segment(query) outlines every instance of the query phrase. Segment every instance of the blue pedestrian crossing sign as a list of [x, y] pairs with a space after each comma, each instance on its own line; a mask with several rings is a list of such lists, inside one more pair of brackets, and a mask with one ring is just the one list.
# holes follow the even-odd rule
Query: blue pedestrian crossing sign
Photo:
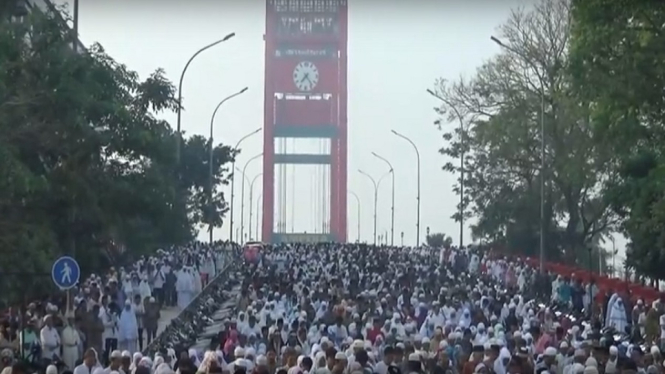
[[62, 256], [53, 263], [51, 275], [56, 286], [63, 290], [71, 289], [73, 287], [79, 282], [80, 274], [80, 268], [76, 260], [68, 256]]

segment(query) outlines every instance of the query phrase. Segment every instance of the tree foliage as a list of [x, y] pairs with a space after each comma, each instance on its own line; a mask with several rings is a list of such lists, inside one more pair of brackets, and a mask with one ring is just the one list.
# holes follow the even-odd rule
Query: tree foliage
[[635, 2], [600, 0], [577, 1], [572, 2], [571, 59], [571, 70], [577, 95], [593, 105], [592, 116], [594, 132], [617, 173], [617, 178], [609, 182], [607, 198], [613, 209], [621, 218], [621, 230], [630, 239], [627, 264], [641, 274], [657, 279], [665, 279], [662, 269], [665, 265], [665, 144], [665, 67], [663, 63], [665, 56], [665, 9], [659, 2]]
[[[473, 76], [455, 81], [438, 80], [432, 90], [442, 103], [435, 111], [441, 116], [436, 123], [443, 131], [444, 145], [440, 152], [450, 160], [443, 169], [460, 176], [459, 158], [464, 155], [464, 214], [478, 220], [472, 228], [474, 237], [497, 243], [519, 254], [538, 255], [541, 229], [541, 175], [544, 181], [542, 218], [546, 259], [580, 263], [581, 254], [587, 254], [598, 236], [607, 233], [616, 220], [603, 195], [605, 182], [614, 178], [610, 160], [597, 144], [591, 123], [592, 102], [580, 100], [573, 90], [569, 59], [570, 11], [569, 3], [564, 0], [543, 0], [529, 10], [519, 9], [499, 28], [497, 37], [503, 44], [501, 52], [484, 63]], [[453, 190], [459, 194], [461, 188], [459, 179]], [[541, 140], [544, 151], [541, 158]]]
[[[58, 15], [35, 12], [19, 20], [2, 15], [0, 33], [0, 177], [0, 280], [5, 301], [14, 298], [20, 289], [24, 296], [47, 290], [50, 283], [50, 267], [54, 259], [64, 254], [76, 256], [84, 272], [98, 272], [121, 257], [146, 254], [157, 248], [186, 242], [194, 238], [196, 226], [211, 221], [220, 227], [226, 207], [222, 194], [214, 193], [214, 211], [209, 209], [208, 157], [210, 144], [202, 136], [184, 139], [181, 163], [175, 159], [176, 135], [167, 122], [158, 118], [156, 114], [176, 110], [175, 87], [166, 79], [164, 71], [158, 69], [145, 80], [140, 80], [137, 73], [109, 57], [98, 44], [81, 53], [73, 53], [71, 34]], [[227, 180], [228, 172], [226, 165], [235, 155], [228, 146], [219, 145], [214, 148], [214, 191]], [[32, 280], [33, 289], [26, 289], [26, 279]]]
[[442, 233], [432, 233], [426, 236], [426, 245], [430, 247], [438, 248], [445, 247], [450, 247], [453, 242], [452, 238]]

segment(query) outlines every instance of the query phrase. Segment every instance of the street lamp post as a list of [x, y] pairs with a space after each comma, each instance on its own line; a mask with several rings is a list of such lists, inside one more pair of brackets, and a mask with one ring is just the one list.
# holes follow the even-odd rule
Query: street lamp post
[[355, 192], [349, 190], [348, 193], [355, 197], [357, 204], [357, 241], [359, 244], [360, 240], [360, 236], [361, 232], [360, 229], [361, 215], [360, 200], [358, 196]]
[[[241, 175], [243, 180], [242, 179], [241, 186], [241, 190], [245, 190], [244, 189], [245, 184], [250, 185], [251, 181], [249, 179], [240, 168], [236, 167], [235, 166], [235, 170], [234, 174], [237, 173]], [[242, 234], [238, 231], [240, 229], [236, 227], [235, 236], [241, 243], [243, 240]], [[241, 215], [243, 215], [243, 210], [242, 208], [244, 204], [244, 194], [245, 193], [241, 194]]]
[[[229, 233], [229, 237], [231, 242], [233, 241], [233, 237], [234, 215], [233, 216], [234, 210], [234, 191], [235, 171], [231, 177], [231, 198], [230, 211], [229, 213], [231, 221], [230, 222]], [[241, 143], [246, 139], [256, 134], [263, 129], [259, 128], [247, 134], [240, 139], [236, 144], [234, 148], [237, 151]], [[232, 165], [232, 170], [235, 170], [235, 156]]]
[[414, 149], [416, 153], [417, 159], [417, 214], [416, 227], [417, 231], [416, 238], [416, 247], [420, 247], [420, 217], [421, 195], [421, 171], [420, 156], [418, 148], [412, 140], [398, 132], [394, 130], [391, 130], [393, 134], [409, 142]]
[[465, 186], [464, 184], [465, 180], [464, 165], [465, 153], [464, 130], [464, 118], [454, 105], [446, 99], [437, 94], [428, 88], [427, 92], [434, 97], [441, 101], [454, 111], [455, 115], [459, 122], [460, 142], [460, 147], [461, 151], [460, 158], [460, 188], [459, 215], [459, 247], [462, 248], [464, 243], [463, 239], [464, 231], [464, 198]]
[[[245, 236], [244, 235], [244, 202], [245, 204], [244, 195], [244, 190], [245, 190], [244, 186], [245, 184], [243, 182], [241, 189], [241, 229], [240, 227], [241, 240], [243, 240]], [[242, 170], [242, 174], [246, 179], [246, 170], [249, 164], [263, 155], [263, 153], [259, 153], [248, 160], [245, 164]]]
[[[249, 236], [250, 240], [253, 239], [252, 232], [252, 226], [253, 204], [253, 187], [256, 180], [261, 176], [262, 176], [262, 173], [258, 173], [252, 180], [250, 184], [249, 201]], [[257, 218], [258, 220], [258, 215]]]
[[372, 177], [367, 173], [361, 170], [359, 170], [360, 173], [368, 177], [372, 182], [374, 186], [374, 219], [373, 217], [374, 245], [378, 244], [377, 243], [377, 213], [378, 197], [378, 193], [380, 185], [383, 180], [390, 172], [386, 173], [379, 178], [378, 182]]
[[381, 156], [374, 152], [372, 152], [372, 156], [373, 155], [384, 162], [389, 166], [389, 171], [391, 174], [391, 223], [390, 238], [390, 242], [391, 246], [394, 246], [394, 228], [395, 206], [395, 176], [394, 169], [391, 163], [385, 158]]
[[[260, 213], [260, 209], [262, 198], [262, 194], [259, 194], [258, 198], [257, 196], [256, 211], [256, 225], [255, 232], [257, 236], [258, 236], [259, 231]], [[258, 241], [258, 237], [257, 238]]]
[[615, 259], [616, 257], [616, 249], [615, 240], [613, 236], [610, 236], [610, 239], [612, 243], [612, 276], [617, 276], [618, 273], [616, 269]]
[[357, 171], [368, 178], [369, 178], [373, 185], [374, 189], [374, 199], [373, 226], [373, 240], [375, 246], [377, 243], [377, 212], [378, 190], [378, 186], [375, 180], [372, 176], [361, 170]]
[[214, 150], [213, 138], [214, 121], [217, 113], [221, 106], [227, 101], [247, 91], [247, 86], [241, 90], [233, 94], [226, 97], [219, 102], [213, 111], [210, 122], [209, 137], [209, 207], [210, 220], [209, 225], [209, 242], [212, 246], [213, 240], [213, 216], [214, 204], [213, 200], [214, 194], [213, 190], [214, 188], [213, 158]]
[[[545, 192], [545, 111], [545, 86], [543, 80], [538, 73], [536, 75], [540, 83], [541, 93], [541, 99], [540, 148], [540, 158], [541, 156], [540, 171], [540, 254], [539, 267], [541, 274], [544, 270], [545, 244], [545, 202], [544, 198]], [[495, 37], [491, 35], [491, 40], [506, 50], [519, 56], [537, 72], [539, 71], [532, 61], [516, 50], [505, 44]]]
[[79, 36], [78, 30], [79, 26], [79, 0], [74, 0], [73, 13], [73, 30], [74, 34], [73, 49], [75, 53], [78, 52]]
[[182, 98], [182, 86], [184, 77], [187, 70], [192, 61], [200, 54], [206, 50], [211, 48], [234, 37], [236, 33], [230, 33], [223, 38], [218, 40], [203, 47], [194, 53], [187, 62], [181, 73], [179, 81], [178, 92], [177, 124], [176, 142], [176, 158], [179, 164], [180, 159], [181, 143], [181, 120]]
[[[589, 300], [590, 300], [588, 313], [590, 318], [593, 318], [593, 312], [594, 298], [593, 287], [595, 283], [592, 268], [593, 263], [592, 254], [592, 246], [588, 242], [589, 263], [589, 278], [590, 282], [589, 286]], [[599, 270], [598, 274], [600, 277], [600, 263], [599, 266]]]

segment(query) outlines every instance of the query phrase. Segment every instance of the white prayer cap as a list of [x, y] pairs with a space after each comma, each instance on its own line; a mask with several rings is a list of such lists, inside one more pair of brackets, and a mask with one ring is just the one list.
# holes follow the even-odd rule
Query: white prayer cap
[[130, 352], [126, 350], [124, 350], [123, 352], [122, 350], [121, 356], [124, 358], [131, 358], [132, 356]]
[[588, 366], [584, 368], [584, 374], [598, 374], [598, 368], [594, 366]]
[[559, 348], [561, 349], [565, 349], [569, 348], [569, 346], [567, 342], [566, 341], [562, 341], [560, 344]]
[[656, 346], [652, 346], [650, 350], [650, 353], [653, 355], [659, 354], [660, 353], [660, 349]]
[[551, 357], [556, 356], [557, 352], [557, 350], [553, 347], [549, 347], [545, 349], [544, 354], [546, 356]]
[[335, 355], [335, 359], [338, 360], [347, 360], [347, 359], [346, 355], [342, 352], [337, 352]]
[[364, 347], [364, 342], [361, 340], [355, 340], [354, 342], [353, 340], [352, 348], [357, 349], [363, 349]]
[[421, 360], [421, 358], [419, 354], [414, 352], [414, 353], [409, 354], [408, 359], [408, 361], [416, 362], [420, 362]]
[[358, 373], [362, 372], [362, 366], [357, 362], [352, 362], [349, 368], [349, 372], [353, 374], [354, 373]]
[[268, 361], [266, 357], [267, 356], [259, 355], [256, 359], [256, 361], [257, 365], [261, 366], [265, 366], [268, 365]]
[[58, 374], [58, 370], [56, 366], [54, 365], [48, 365], [48, 367], [46, 369], [46, 374]]
[[122, 356], [121, 352], [119, 350], [115, 350], [111, 352], [110, 357], [110, 358], [114, 359], [121, 358]]
[[609, 349], [610, 356], [611, 355], [618, 355], [618, 348], [615, 346], [611, 346]]
[[[149, 368], [153, 367], [152, 366], [152, 362], [151, 358], [146, 356], [147, 357], [142, 357], [140, 361], [139, 362], [139, 366], [143, 366]], [[94, 371], [93, 374], [95, 374]]]
[[245, 356], [245, 352], [243, 348], [241, 347], [236, 347], [234, 350], [234, 357], [239, 358], [243, 357]]

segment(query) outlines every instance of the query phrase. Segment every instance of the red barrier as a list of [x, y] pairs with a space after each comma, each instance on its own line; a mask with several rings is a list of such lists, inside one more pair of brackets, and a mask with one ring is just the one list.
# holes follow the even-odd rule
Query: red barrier
[[[578, 268], [574, 266], [550, 262], [545, 262], [544, 267], [546, 271], [549, 271], [565, 277], [580, 279], [587, 284], [592, 276], [599, 290], [598, 295], [594, 298], [601, 303], [606, 291], [612, 291], [625, 294], [629, 293], [633, 302], [640, 298], [649, 303], [660, 297], [661, 293], [657, 289], [621, 279], [589, 272], [588, 270]], [[536, 268], [539, 268], [539, 259], [531, 257], [523, 258], [524, 262]]]

